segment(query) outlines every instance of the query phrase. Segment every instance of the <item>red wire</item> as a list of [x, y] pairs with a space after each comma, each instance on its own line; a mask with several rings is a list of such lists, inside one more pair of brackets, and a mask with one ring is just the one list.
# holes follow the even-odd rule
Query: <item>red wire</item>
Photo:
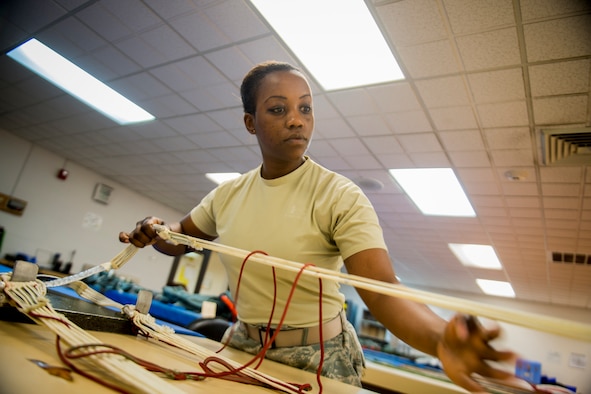
[[[105, 353], [118, 354], [138, 364], [150, 371], [165, 373], [168, 377], [179, 380], [184, 380], [188, 378], [194, 378], [203, 379], [207, 377], [219, 378], [247, 384], [269, 387], [269, 385], [242, 373], [242, 370], [259, 360], [255, 368], [259, 367], [263, 361], [268, 350], [281, 330], [298, 283], [305, 269], [314, 265], [305, 263], [299, 271], [295, 278], [286, 301], [285, 308], [273, 334], [269, 339], [271, 324], [275, 310], [277, 299], [277, 282], [275, 268], [272, 267], [274, 290], [273, 304], [265, 335], [265, 339], [261, 349], [250, 361], [238, 368], [234, 368], [223, 360], [216, 357], [210, 357], [199, 364], [205, 373], [191, 372], [179, 372], [168, 369], [144, 360], [139, 359], [117, 348], [102, 344], [93, 344], [74, 347], [63, 353], [60, 346], [60, 336], [57, 337], [56, 345], [60, 359], [69, 367], [76, 372], [98, 383], [121, 393], [128, 394], [125, 390], [111, 383], [90, 374], [76, 367], [69, 359], [75, 359]], [[321, 356], [316, 375], [320, 394], [323, 392], [321, 376], [325, 355], [323, 336], [322, 289], [322, 279], [319, 277], [319, 335]], [[309, 384], [284, 383], [268, 377], [275, 384], [282, 387], [287, 391], [292, 391], [290, 385], [298, 387], [297, 393], [300, 394], [311, 389]], [[240, 284], [246, 263], [251, 256], [257, 253], [268, 254], [262, 251], [252, 251], [243, 261], [238, 279], [234, 301], [237, 307]], [[217, 363], [225, 367], [228, 371], [216, 372], [209, 368], [209, 363]], [[74, 350], [79, 352], [81, 348], [101, 346], [104, 350], [95, 350], [79, 354], [73, 354]], [[230, 341], [233, 330], [230, 330], [229, 339], [218, 352], [222, 351]]]
[[58, 355], [61, 361], [67, 366], [75, 372], [97, 383], [123, 394], [131, 394], [131, 393], [116, 385], [107, 381], [101, 379], [97, 377], [82, 370], [69, 361], [66, 356], [62, 353], [60, 343], [61, 339], [58, 335], [56, 338], [56, 347]]
[[[227, 376], [234, 373], [237, 373], [248, 367], [258, 360], [260, 360], [255, 369], [258, 368], [264, 359], [266, 353], [278, 335], [284, 322], [287, 312], [299, 280], [305, 269], [314, 264], [305, 264], [299, 271], [295, 278], [289, 293], [283, 313], [271, 338], [267, 338], [270, 331], [270, 324], [268, 324], [264, 342], [261, 349], [251, 360], [239, 367], [231, 370], [217, 373], [210, 370], [207, 366], [208, 362], [213, 362], [216, 358], [211, 358], [206, 362], [201, 363], [202, 368], [208, 368], [212, 377], [220, 377]], [[246, 263], [253, 254], [260, 253], [268, 256], [267, 252], [257, 250], [249, 253], [243, 260], [238, 279], [234, 301], [238, 308], [238, 299], [240, 286]], [[277, 286], [274, 267], [273, 266], [274, 288], [274, 297], [271, 316], [268, 322], [271, 322], [277, 300], [276, 289]], [[234, 332], [235, 324], [231, 329], [228, 339], [222, 347], [216, 352], [218, 353], [227, 347]], [[304, 385], [294, 384], [299, 387], [299, 394], [304, 390], [308, 390], [312, 387], [308, 384], [302, 384]], [[321, 358], [324, 359], [324, 347], [321, 341]], [[322, 360], [317, 371], [317, 376], [321, 375], [321, 366], [323, 362]], [[320, 338], [322, 338], [322, 320], [320, 320]], [[273, 382], [289, 389], [281, 382], [275, 381]], [[322, 294], [320, 291], [319, 300], [322, 305]], [[320, 393], [322, 393], [322, 386], [320, 383]]]
[[319, 393], [321, 394], [323, 391], [323, 386], [321, 380], [321, 374], [323, 366], [325, 355], [324, 343], [323, 336], [323, 314], [322, 309], [323, 311], [322, 304], [323, 306], [322, 299], [322, 279], [318, 277], [319, 287], [319, 329], [320, 351], [321, 355], [319, 363], [317, 370], [317, 382], [319, 386]]
[[[263, 251], [256, 250], [251, 252], [243, 259], [237, 282], [236, 291], [234, 297], [234, 303], [237, 311], [238, 309], [238, 299], [240, 286], [242, 279], [243, 274], [246, 263], [251, 256], [258, 253], [260, 254], [269, 255]], [[235, 330], [236, 325], [233, 324], [228, 335], [228, 339], [227, 340], [220, 349], [215, 352], [219, 353], [225, 349], [230, 342]], [[235, 323], [237, 319], [233, 318], [233, 323]], [[237, 318], [237, 313], [236, 316]]]

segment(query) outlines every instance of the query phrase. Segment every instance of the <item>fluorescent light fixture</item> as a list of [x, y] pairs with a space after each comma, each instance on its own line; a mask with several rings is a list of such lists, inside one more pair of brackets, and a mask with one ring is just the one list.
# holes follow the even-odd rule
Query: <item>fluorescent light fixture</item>
[[234, 179], [240, 176], [241, 174], [239, 173], [232, 172], [228, 173], [206, 173], [206, 177], [217, 184], [220, 184], [228, 180]]
[[378, 26], [363, 0], [292, 0], [250, 0], [253, 4], [320, 84], [327, 90], [332, 90], [379, 83], [404, 79], [404, 76]]
[[422, 168], [420, 169], [389, 169], [390, 173], [409, 196], [421, 211], [425, 215], [471, 217], [477, 216], [452, 169], [448, 168]]
[[7, 55], [40, 76], [88, 105], [121, 125], [152, 120], [156, 118], [94, 77], [37, 40], [32, 39], [7, 53]]
[[501, 281], [490, 280], [480, 279], [475, 279], [478, 285], [485, 294], [490, 295], [506, 297], [515, 298], [515, 293], [510, 283]]
[[448, 245], [452, 251], [460, 261], [460, 262], [466, 266], [489, 269], [502, 269], [502, 266], [492, 246], [488, 245], [470, 244], [450, 244]]

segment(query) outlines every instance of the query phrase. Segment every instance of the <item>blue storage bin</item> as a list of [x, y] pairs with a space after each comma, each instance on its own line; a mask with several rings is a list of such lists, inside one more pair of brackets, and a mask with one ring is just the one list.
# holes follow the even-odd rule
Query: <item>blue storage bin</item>
[[516, 363], [516, 376], [532, 384], [539, 384], [541, 381], [541, 363], [539, 362], [522, 359], [518, 359]]

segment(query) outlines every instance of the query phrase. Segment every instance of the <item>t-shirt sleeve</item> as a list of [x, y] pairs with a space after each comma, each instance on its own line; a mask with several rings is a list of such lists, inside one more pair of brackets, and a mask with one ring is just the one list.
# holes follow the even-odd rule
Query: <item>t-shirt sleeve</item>
[[198, 205], [191, 210], [190, 215], [192, 220], [196, 226], [198, 228], [205, 233], [213, 236], [217, 236], [214, 201], [215, 203], [215, 197], [218, 190], [214, 189], [204, 197]]
[[365, 194], [354, 183], [344, 186], [339, 198], [335, 204], [335, 209], [333, 213], [333, 238], [340, 251], [342, 258], [345, 259], [358, 252], [369, 249], [378, 248], [388, 250], [383, 237], [383, 232], [377, 215], [371, 203]]

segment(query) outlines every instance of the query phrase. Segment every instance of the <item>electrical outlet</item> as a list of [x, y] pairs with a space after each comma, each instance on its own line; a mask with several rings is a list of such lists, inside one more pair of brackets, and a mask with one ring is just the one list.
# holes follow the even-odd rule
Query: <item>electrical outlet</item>
[[562, 357], [560, 352], [556, 351], [549, 351], [547, 357], [547, 361], [550, 363], [556, 364], [560, 364], [561, 362]]

